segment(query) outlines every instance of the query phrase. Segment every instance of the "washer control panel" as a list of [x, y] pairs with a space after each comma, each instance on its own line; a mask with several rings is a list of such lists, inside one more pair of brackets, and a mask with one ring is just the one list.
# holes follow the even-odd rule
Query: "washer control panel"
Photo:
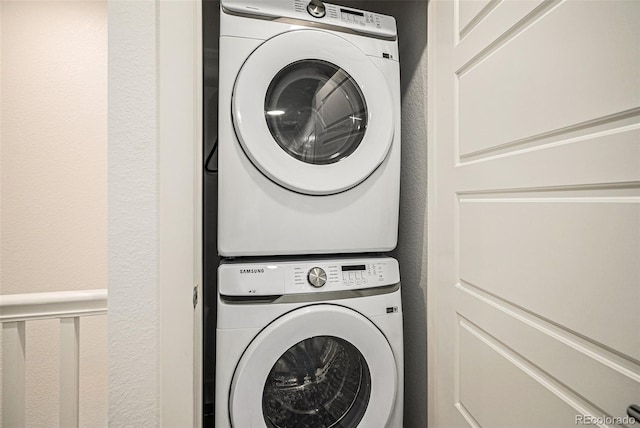
[[372, 263], [371, 264], [351, 265], [341, 265], [342, 281], [344, 285], [349, 286], [373, 283], [384, 281], [384, 265], [380, 264]]
[[371, 260], [343, 261], [338, 263], [332, 262], [319, 263], [308, 268], [304, 266], [292, 266], [290, 272], [293, 276], [292, 281], [293, 289], [302, 290], [310, 285], [317, 288], [324, 287], [334, 290], [343, 289], [367, 288], [393, 284], [399, 282], [395, 270], [390, 266], [387, 258], [379, 261], [375, 259]]
[[345, 8], [340, 8], [340, 18], [343, 22], [348, 23], [353, 23], [357, 25], [364, 26], [369, 26], [377, 28], [382, 28], [382, 17], [381, 15], [370, 12], [359, 11], [357, 10]]
[[385, 15], [327, 3], [320, 0], [295, 0], [291, 1], [273, 0], [221, 0], [223, 10], [244, 15], [256, 15], [277, 18], [289, 18], [323, 23], [331, 26], [346, 27], [361, 33], [366, 33], [392, 39], [397, 36], [397, 31], [395, 18]]
[[325, 259], [302, 261], [275, 261], [271, 263], [246, 263], [230, 262], [221, 264], [218, 270], [219, 290], [221, 295], [234, 296], [268, 296], [290, 294], [298, 294], [363, 289], [393, 285], [400, 282], [398, 262], [394, 259], [389, 257], [371, 257], [369, 258]]
[[325, 16], [326, 14], [326, 9], [322, 1], [318, 0], [312, 0], [308, 3], [307, 8], [307, 10], [310, 15], [316, 18], [321, 18]]

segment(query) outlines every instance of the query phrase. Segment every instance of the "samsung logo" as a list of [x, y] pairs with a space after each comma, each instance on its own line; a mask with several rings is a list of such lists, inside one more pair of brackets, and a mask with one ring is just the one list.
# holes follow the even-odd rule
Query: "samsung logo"
[[240, 274], [249, 274], [264, 273], [264, 269], [262, 268], [260, 269], [240, 269]]

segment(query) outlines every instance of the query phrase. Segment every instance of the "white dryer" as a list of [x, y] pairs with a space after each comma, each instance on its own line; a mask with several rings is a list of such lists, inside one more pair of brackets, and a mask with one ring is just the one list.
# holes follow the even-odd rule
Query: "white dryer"
[[219, 135], [219, 201], [218, 250], [222, 256], [237, 256], [377, 252], [393, 250], [397, 242], [400, 166], [400, 100], [398, 55], [395, 20], [391, 17], [316, 1], [300, 0], [222, 0], [220, 48]]
[[278, 428], [327, 427], [343, 428], [402, 427], [403, 405], [403, 337], [399, 274], [397, 261], [391, 258], [378, 257], [285, 262], [224, 263], [218, 268], [219, 288], [217, 316], [215, 424], [218, 428], [233, 427]]

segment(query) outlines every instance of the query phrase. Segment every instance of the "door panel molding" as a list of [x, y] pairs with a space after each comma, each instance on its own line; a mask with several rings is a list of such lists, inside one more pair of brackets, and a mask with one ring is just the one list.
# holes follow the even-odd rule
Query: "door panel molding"
[[[521, 33], [537, 23], [547, 13], [560, 4], [564, 0], [546, 0], [544, 1], [526, 1], [517, 6], [524, 9], [527, 13], [519, 20], [507, 28], [502, 32], [494, 32], [492, 40], [488, 35], [478, 36], [477, 40], [483, 40], [482, 45], [477, 45], [476, 49], [471, 49], [465, 46], [461, 46], [462, 55], [456, 55], [457, 62], [464, 61], [464, 63], [457, 65], [456, 76], [460, 79], [469, 71], [515, 38]], [[505, 2], [506, 8], [511, 8], [517, 5], [513, 2]], [[509, 22], [507, 19], [502, 22]]]
[[493, 160], [499, 156], [514, 155], [528, 152], [532, 150], [540, 150], [554, 147], [558, 145], [573, 143], [609, 135], [640, 129], [640, 107], [620, 112], [545, 132], [473, 152], [461, 154], [458, 165], [463, 166], [475, 162]]
[[[526, 327], [536, 330], [535, 334], [539, 333], [573, 350], [615, 372], [634, 382], [640, 382], [640, 362], [630, 358], [590, 338], [552, 321], [513, 303], [496, 296], [477, 286], [462, 280], [456, 285], [462, 302], [461, 306], [465, 308], [462, 313], [482, 311], [482, 315], [492, 314], [490, 319], [495, 320], [494, 325], [498, 325], [496, 320], [508, 321], [505, 315], [524, 325], [517, 328], [523, 329]], [[603, 391], [610, 391], [606, 387]], [[491, 308], [485, 308], [486, 304]], [[533, 334], [533, 331], [526, 334]], [[497, 310], [502, 314], [497, 314]]]
[[[630, 234], [629, 225], [634, 225], [640, 232], [640, 197], [592, 197], [586, 192], [582, 197], [516, 198], [505, 196], [499, 198], [461, 199], [459, 207], [459, 266], [460, 278], [506, 300], [589, 337], [635, 359], [640, 360], [640, 337], [637, 333], [640, 320], [637, 304], [640, 299], [640, 270], [636, 268], [640, 256], [637, 235]], [[614, 306], [617, 316], [610, 317]]]
[[429, 2], [429, 45], [428, 262], [428, 315], [429, 425], [433, 427], [496, 426], [566, 426], [576, 424], [577, 417], [625, 417], [626, 407], [640, 395], [640, 319], [636, 306], [640, 300], [640, 124], [640, 2], [521, 1], [483, 1], [471, 4], [455, 0]]
[[[637, 108], [638, 81], [630, 75], [640, 74], [640, 61], [626, 52], [640, 52], [640, 40], [636, 40], [624, 29], [610, 28], [609, 23], [628, 21], [627, 25], [640, 27], [640, 3], [631, 3], [626, 7], [611, 8], [608, 2], [563, 2], [555, 4], [545, 2], [539, 8], [544, 10], [536, 19], [518, 30], [517, 34], [490, 44], [470, 62], [466, 61], [456, 72], [455, 114], [460, 156], [467, 156], [487, 151], [525, 139], [594, 121]], [[502, 76], [498, 85], [494, 81], [496, 75]]]
[[[587, 401], [573, 390], [550, 375], [484, 330], [459, 314], [457, 326], [460, 330], [460, 354], [468, 354], [467, 360], [461, 355], [459, 370], [462, 384], [458, 387], [462, 390], [459, 403], [468, 402], [465, 406], [468, 412], [470, 408], [485, 413], [484, 417], [472, 416], [484, 426], [552, 427], [569, 426], [574, 423], [576, 414], [587, 415], [596, 418], [605, 415], [611, 417], [591, 402]], [[513, 389], [527, 392], [520, 395], [500, 393], [501, 382], [505, 381], [514, 384]], [[471, 360], [482, 360], [495, 369], [491, 374], [480, 372]], [[486, 417], [493, 417], [497, 419], [482, 423]], [[477, 341], [476, 346], [472, 348], [469, 339]], [[464, 346], [470, 347], [469, 352], [462, 352]], [[478, 401], [470, 406], [472, 398]], [[499, 410], [509, 408], [508, 413]], [[469, 393], [465, 394], [466, 389], [473, 391]], [[485, 388], [493, 383], [493, 388]], [[492, 405], [497, 408], [491, 410]]]
[[502, 0], [463, 1], [459, 0], [455, 0], [455, 6], [456, 10], [455, 14], [456, 18], [455, 23], [456, 26], [457, 44], [468, 34], [500, 4]]

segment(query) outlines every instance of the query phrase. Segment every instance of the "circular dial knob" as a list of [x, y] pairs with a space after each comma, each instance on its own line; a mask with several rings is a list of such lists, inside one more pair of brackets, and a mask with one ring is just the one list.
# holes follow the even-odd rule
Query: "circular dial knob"
[[324, 17], [326, 13], [326, 9], [323, 3], [319, 0], [313, 0], [308, 4], [307, 9], [308, 13], [314, 17], [319, 18], [320, 18]]
[[314, 267], [309, 270], [307, 277], [309, 284], [317, 288], [324, 286], [327, 280], [327, 276], [325, 271], [319, 267]]

